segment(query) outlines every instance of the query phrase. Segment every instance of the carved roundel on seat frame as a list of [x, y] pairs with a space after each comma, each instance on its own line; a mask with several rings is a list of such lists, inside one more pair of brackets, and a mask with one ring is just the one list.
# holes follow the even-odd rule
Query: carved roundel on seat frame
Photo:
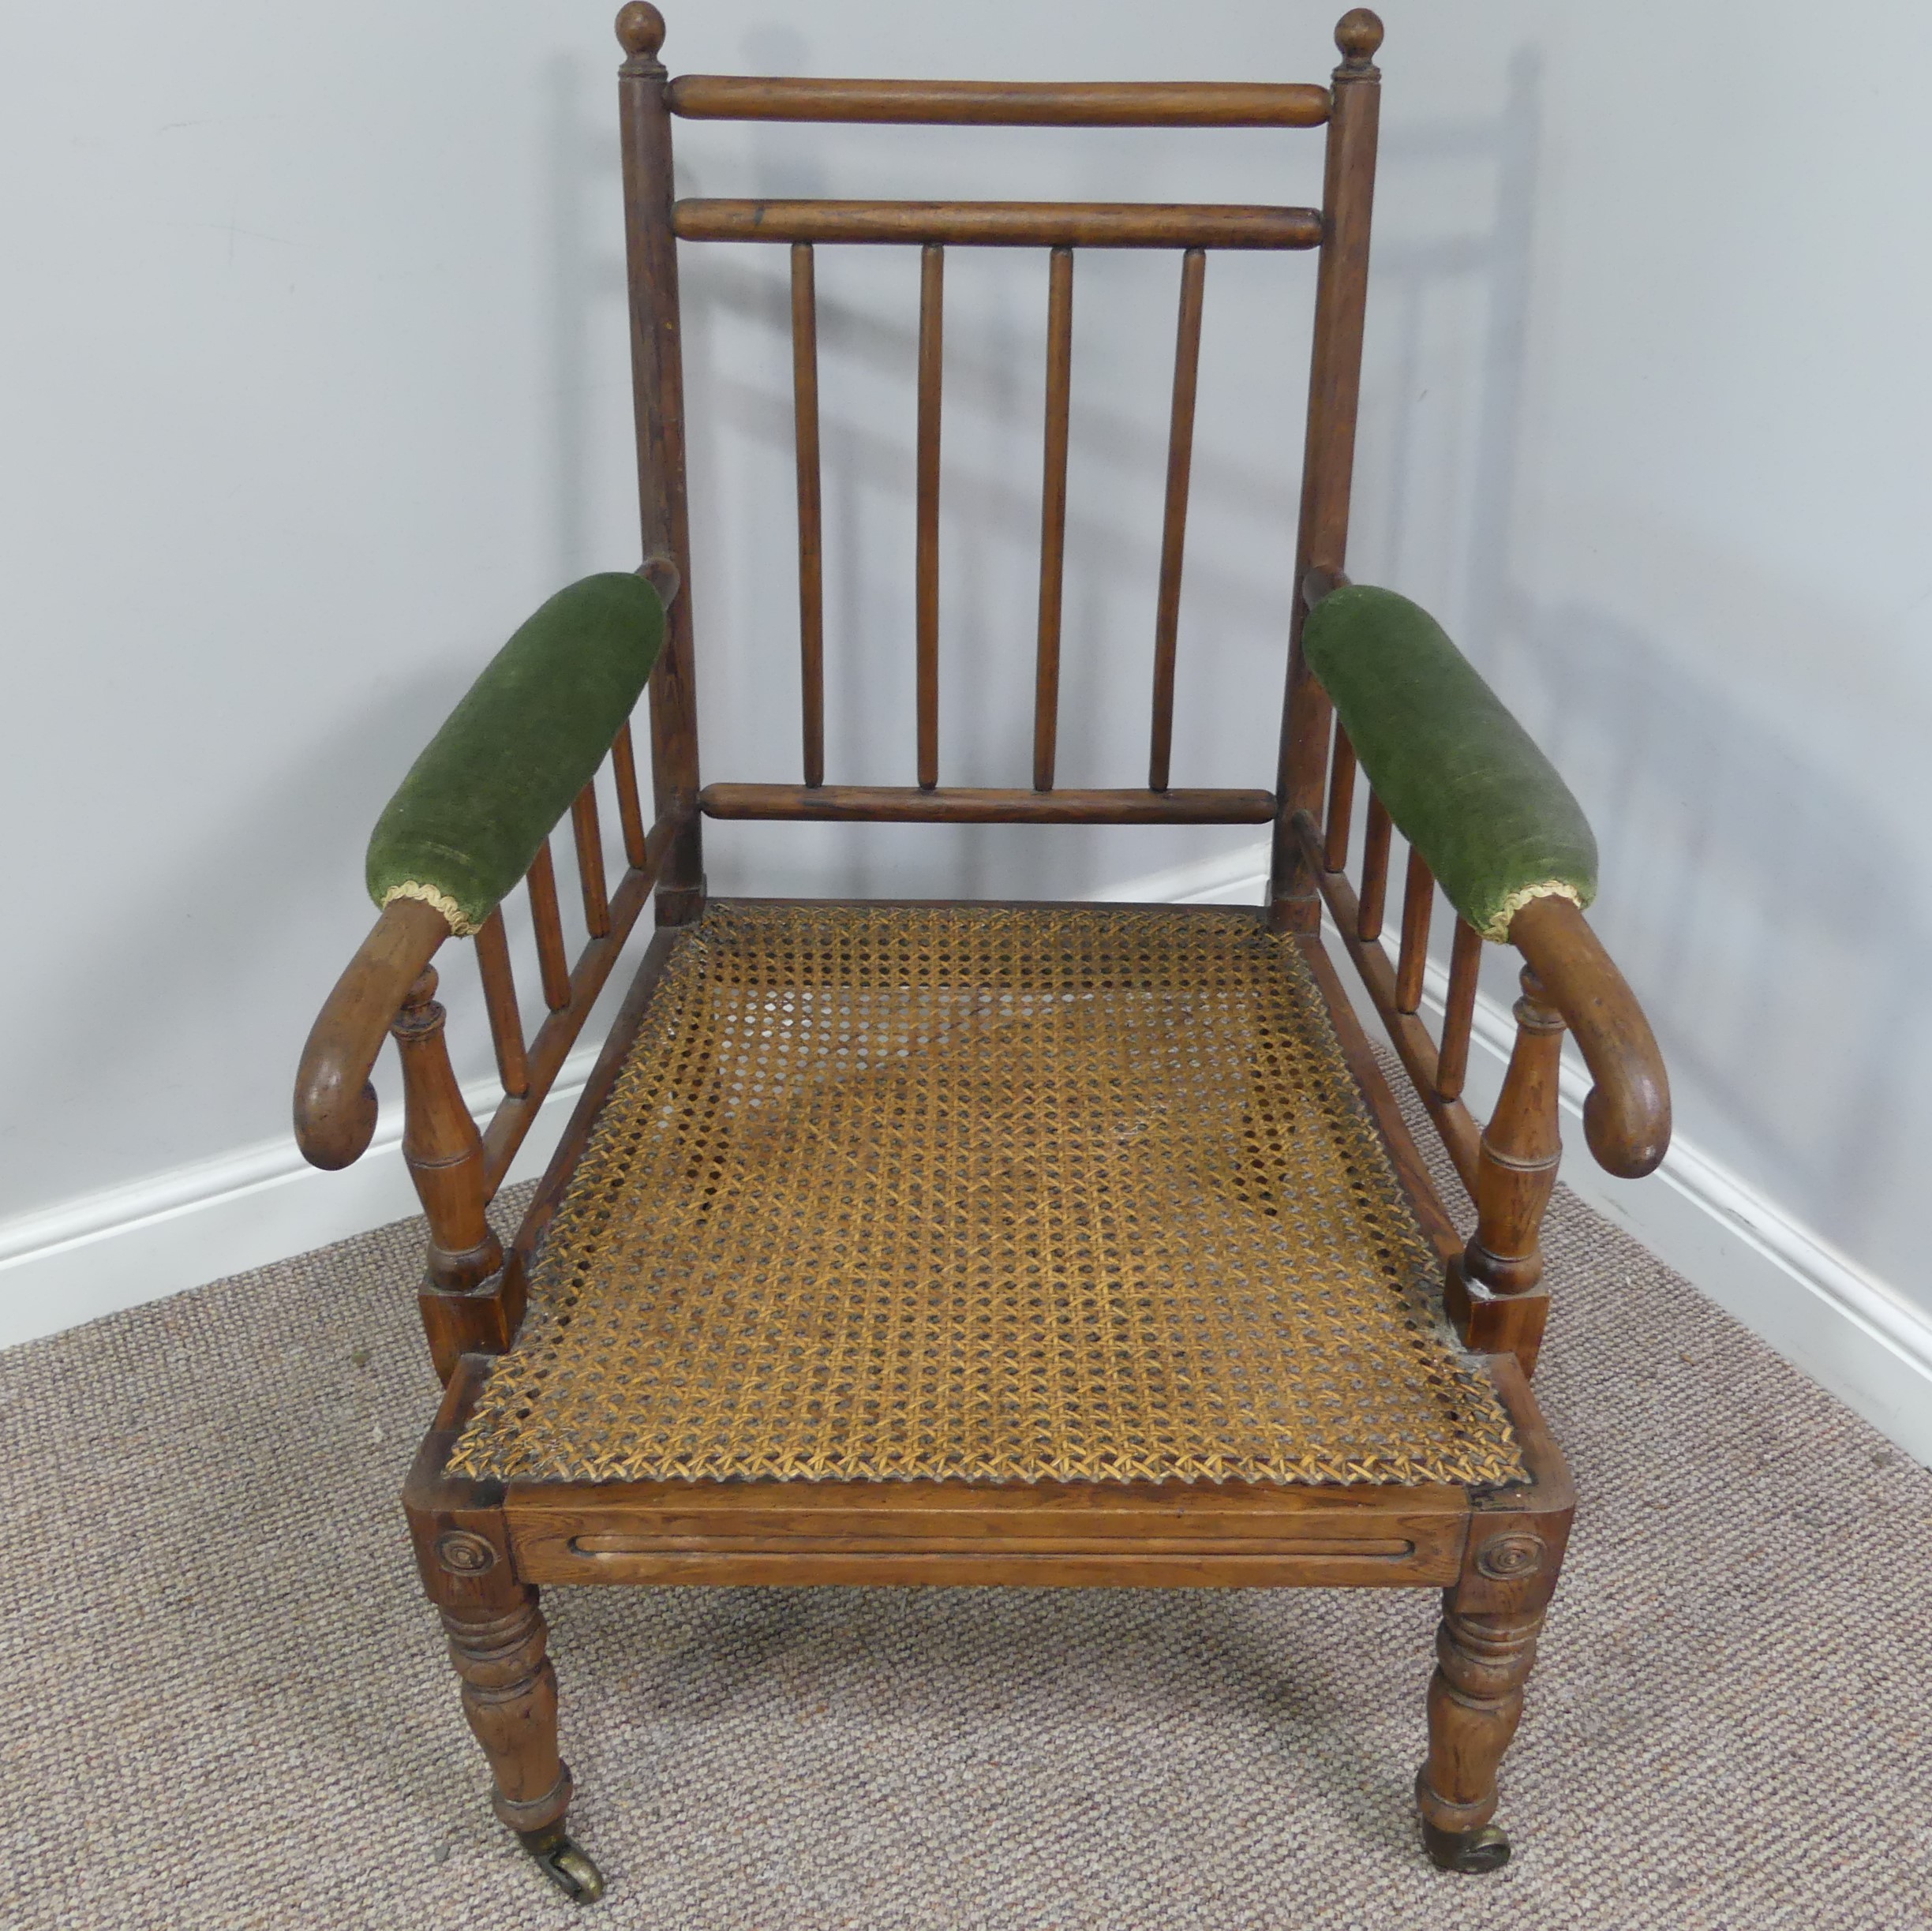
[[459, 1574], [472, 1575], [485, 1573], [494, 1566], [498, 1558], [495, 1549], [485, 1538], [467, 1530], [449, 1530], [440, 1536], [434, 1546], [437, 1559], [445, 1569]]

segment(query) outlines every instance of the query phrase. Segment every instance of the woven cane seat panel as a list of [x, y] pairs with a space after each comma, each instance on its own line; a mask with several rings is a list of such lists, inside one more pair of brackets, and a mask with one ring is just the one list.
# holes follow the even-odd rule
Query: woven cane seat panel
[[496, 1366], [449, 1466], [470, 1476], [595, 1480], [746, 1477], [1502, 1484], [1525, 1475], [1514, 1432], [1486, 1377], [1455, 1345], [1440, 1306], [1439, 1266], [1346, 1065], [1317, 985], [1296, 949], [1241, 911], [722, 903], [678, 946], [530, 1270], [530, 1307], [517, 1345]]

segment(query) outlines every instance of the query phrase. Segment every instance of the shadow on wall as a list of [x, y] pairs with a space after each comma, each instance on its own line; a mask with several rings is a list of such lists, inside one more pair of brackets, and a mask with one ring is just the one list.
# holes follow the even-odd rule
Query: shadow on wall
[[[1752, 638], [1845, 637], [1846, 615], [1679, 527], [1649, 530], [1630, 567], [1644, 583], [1723, 586], [1670, 634], [1652, 631], [1585, 599], [1541, 599], [1525, 587], [1515, 548], [1521, 529], [1524, 385], [1530, 359], [1541, 85], [1537, 55], [1526, 49], [1512, 61], [1507, 103], [1494, 134], [1495, 219], [1477, 238], [1378, 242], [1371, 316], [1389, 369], [1365, 419], [1355, 531], [1358, 567], [1455, 612], [1461, 642], [1518, 711], [1585, 802], [1603, 848], [1601, 922], [1657, 1022], [1682, 1093], [1717, 1111], [1731, 1139], [1750, 1148], [1756, 1178], [1828, 1237], [1850, 1243], [1908, 1188], [1916, 1071], [1896, 1030], [1929, 936], [1921, 895], [1904, 887], [1923, 860], [1802, 738], [1762, 715], [1736, 679], [1705, 670], [1752, 661]], [[1428, 406], [1443, 375], [1430, 312], [1459, 278], [1483, 310], [1468, 331], [1476, 366], [1462, 375], [1473, 402], [1448, 437]], [[1385, 179], [1467, 158], [1477, 139], [1473, 129], [1446, 127], [1395, 132], [1384, 144]], [[1455, 478], [1445, 500], [1423, 500], [1419, 478]], [[1491, 988], [1507, 996], [1508, 979], [1494, 961]]]
[[[545, 312], [550, 461], [546, 493], [555, 578], [560, 585], [631, 559], [637, 548], [635, 472], [616, 88], [613, 71], [560, 54], [547, 63], [543, 77], [544, 234], [538, 253], [546, 266]], [[624, 532], [625, 548], [615, 559], [609, 547], [612, 531]]]
[[[1508, 612], [1507, 630], [1536, 660], [1552, 720], [1544, 734], [1600, 826], [1604, 881], [1619, 955], [1654, 1012], [1681, 1089], [1721, 1110], [1727, 1128], [1750, 1146], [1760, 1182], [1828, 1237], [1852, 1247], [1871, 1231], [1874, 1216], [1905, 1197], [1918, 1158], [1908, 1127], [1919, 1077], [1900, 1034], [1899, 1014], [1911, 1011], [1929, 937], [1922, 897], [1909, 884], [1923, 860], [1800, 739], [1753, 717], [1735, 688], [1698, 675], [1693, 640], [1657, 638], [1587, 604], [1526, 604]], [[1740, 618], [1767, 600], [1739, 559], [1705, 557], [1704, 566], [1742, 590]], [[1843, 612], [1817, 612], [1815, 634], [1844, 633]], [[1804, 599], [1793, 589], [1775, 620], [1789, 625]]]

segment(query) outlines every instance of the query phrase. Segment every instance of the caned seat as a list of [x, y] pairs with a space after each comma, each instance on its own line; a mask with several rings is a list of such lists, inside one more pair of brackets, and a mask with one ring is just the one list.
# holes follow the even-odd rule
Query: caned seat
[[[1496, 1782], [1568, 1537], [1574, 1493], [1530, 1390], [1548, 1305], [1537, 1232], [1557, 1174], [1559, 1060], [1567, 1030], [1592, 1073], [1583, 1132], [1600, 1162], [1631, 1177], [1655, 1167], [1668, 1140], [1668, 1082], [1644, 1015], [1584, 918], [1597, 881], [1591, 829], [1557, 773], [1427, 612], [1345, 571], [1380, 95], [1380, 23], [1364, 8], [1343, 16], [1329, 82], [930, 82], [668, 74], [657, 9], [627, 0], [617, 22], [642, 564], [590, 576], [552, 596], [494, 657], [402, 780], [369, 843], [366, 881], [381, 914], [315, 1024], [297, 1080], [297, 1136], [320, 1166], [356, 1160], [376, 1126], [371, 1068], [391, 1035], [402, 1058], [405, 1154], [430, 1229], [418, 1304], [444, 1395], [402, 1497], [425, 1589], [440, 1614], [501, 1820], [564, 1892], [590, 1902], [603, 1880], [566, 1824], [571, 1798], [540, 1591], [587, 1585], [1428, 1588], [1445, 1592], [1416, 1799], [1426, 1852], [1443, 1869], [1480, 1873], [1507, 1859]], [[741, 243], [788, 267], [797, 505], [799, 777], [700, 776], [678, 267], [680, 249]], [[1309, 250], [1317, 260], [1299, 535], [1282, 534], [1282, 727], [1275, 766], [1171, 782], [1195, 406], [1211, 252]], [[1153, 641], [1145, 784], [1062, 783], [1058, 733], [1077, 256], [1117, 247], [1177, 256], [1178, 309]], [[1327, 130], [1322, 207], [678, 199], [672, 120]], [[948, 253], [983, 245], [1035, 250], [1045, 298], [1040, 565], [1031, 750], [1011, 749], [1005, 786], [949, 781], [942, 726], [944, 324]], [[916, 247], [913, 689], [897, 784], [829, 780], [818, 252]], [[1267, 903], [1238, 907], [747, 901], [710, 893], [704, 821], [1271, 827]], [[545, 1175], [507, 1249], [488, 1211], [649, 906], [658, 926]], [[472, 1117], [446, 1044], [432, 956], [473, 940], [504, 1096], [486, 1125]], [[1329, 959], [1346, 953], [1474, 1212], [1467, 1244], [1456, 1237]], [[1485, 941], [1515, 947], [1525, 963], [1507, 1076], [1485, 1124], [1463, 1102]], [[1454, 917], [1440, 1024], [1424, 1020], [1430, 932], [1439, 898]], [[553, 843], [567, 818], [584, 944], [570, 957]], [[649, 690], [648, 789], [630, 718]]]
[[533, 1263], [522, 1333], [491, 1376], [449, 1465], [470, 1477], [602, 1481], [726, 1477], [1504, 1484], [1526, 1473], [1512, 1427], [1492, 1384], [1452, 1336], [1441, 1303], [1442, 1265], [1346, 1061], [1326, 999], [1301, 950], [1243, 910], [826, 904], [714, 901], [668, 964]]

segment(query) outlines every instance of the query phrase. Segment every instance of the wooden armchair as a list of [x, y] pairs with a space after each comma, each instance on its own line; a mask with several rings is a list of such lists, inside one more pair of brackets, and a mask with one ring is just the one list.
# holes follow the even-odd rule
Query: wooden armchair
[[[1595, 881], [1590, 833], [1559, 779], [1426, 614], [1342, 575], [1376, 135], [1380, 23], [1359, 9], [1341, 21], [1333, 85], [1017, 85], [665, 77], [658, 13], [633, 3], [618, 18], [645, 568], [571, 586], [517, 633], [414, 769], [376, 832], [369, 869], [381, 915], [317, 1020], [298, 1076], [296, 1132], [311, 1161], [339, 1167], [368, 1146], [376, 1115], [368, 1075], [386, 1034], [402, 1056], [407, 1157], [431, 1227], [420, 1307], [444, 1396], [404, 1496], [425, 1587], [440, 1612], [501, 1818], [567, 1892], [593, 1899], [602, 1880], [572, 1840], [539, 1586], [593, 1583], [1430, 1586], [1445, 1592], [1418, 1800], [1428, 1854], [1464, 1873], [1503, 1863], [1496, 1783], [1570, 1530], [1572, 1489], [1530, 1390], [1547, 1308], [1537, 1233], [1558, 1167], [1558, 1054], [1568, 1028], [1594, 1075], [1585, 1125], [1596, 1158], [1623, 1175], [1653, 1169], [1669, 1132], [1665, 1074], [1641, 1011], [1582, 917]], [[1271, 786], [1189, 791], [1168, 783], [1178, 594], [1205, 249], [1319, 249], [1314, 353], [1280, 766]], [[793, 275], [804, 781], [700, 784], [686, 522], [677, 242], [788, 244]], [[980, 244], [1050, 250], [1043, 552], [1032, 787], [952, 788], [939, 783], [938, 503], [944, 252]], [[1091, 246], [1181, 251], [1179, 332], [1147, 787], [1069, 791], [1055, 782], [1058, 665], [1074, 251]], [[902, 789], [825, 782], [814, 249], [831, 242], [915, 244], [923, 254], [918, 427], [916, 784]], [[1327, 128], [1324, 208], [673, 200], [670, 125], [673, 116], [805, 120]], [[700, 853], [702, 818], [1272, 825], [1275, 862], [1265, 908], [834, 903], [708, 900]], [[512, 1248], [502, 1251], [485, 1211], [651, 894], [659, 929]], [[1477, 1207], [1476, 1235], [1455, 1237], [1323, 946], [1324, 905]], [[505, 1096], [480, 1131], [453, 1078], [430, 960], [453, 935], [474, 937]], [[1481, 943], [1511, 943], [1526, 960], [1515, 1052], [1496, 1114], [1480, 1132], [1461, 1098]], [[526, 881], [545, 1015], [526, 1035], [499, 904]], [[1438, 885], [1458, 915], [1440, 1041], [1417, 1012]], [[549, 836], [570, 817], [587, 941], [568, 962]], [[593, 779], [608, 754], [628, 866], [608, 888]], [[1410, 845], [1396, 958], [1380, 943], [1393, 829]], [[648, 678], [653, 799], [646, 815], [626, 717]], [[1359, 889], [1344, 876], [1357, 789], [1367, 797]]]

